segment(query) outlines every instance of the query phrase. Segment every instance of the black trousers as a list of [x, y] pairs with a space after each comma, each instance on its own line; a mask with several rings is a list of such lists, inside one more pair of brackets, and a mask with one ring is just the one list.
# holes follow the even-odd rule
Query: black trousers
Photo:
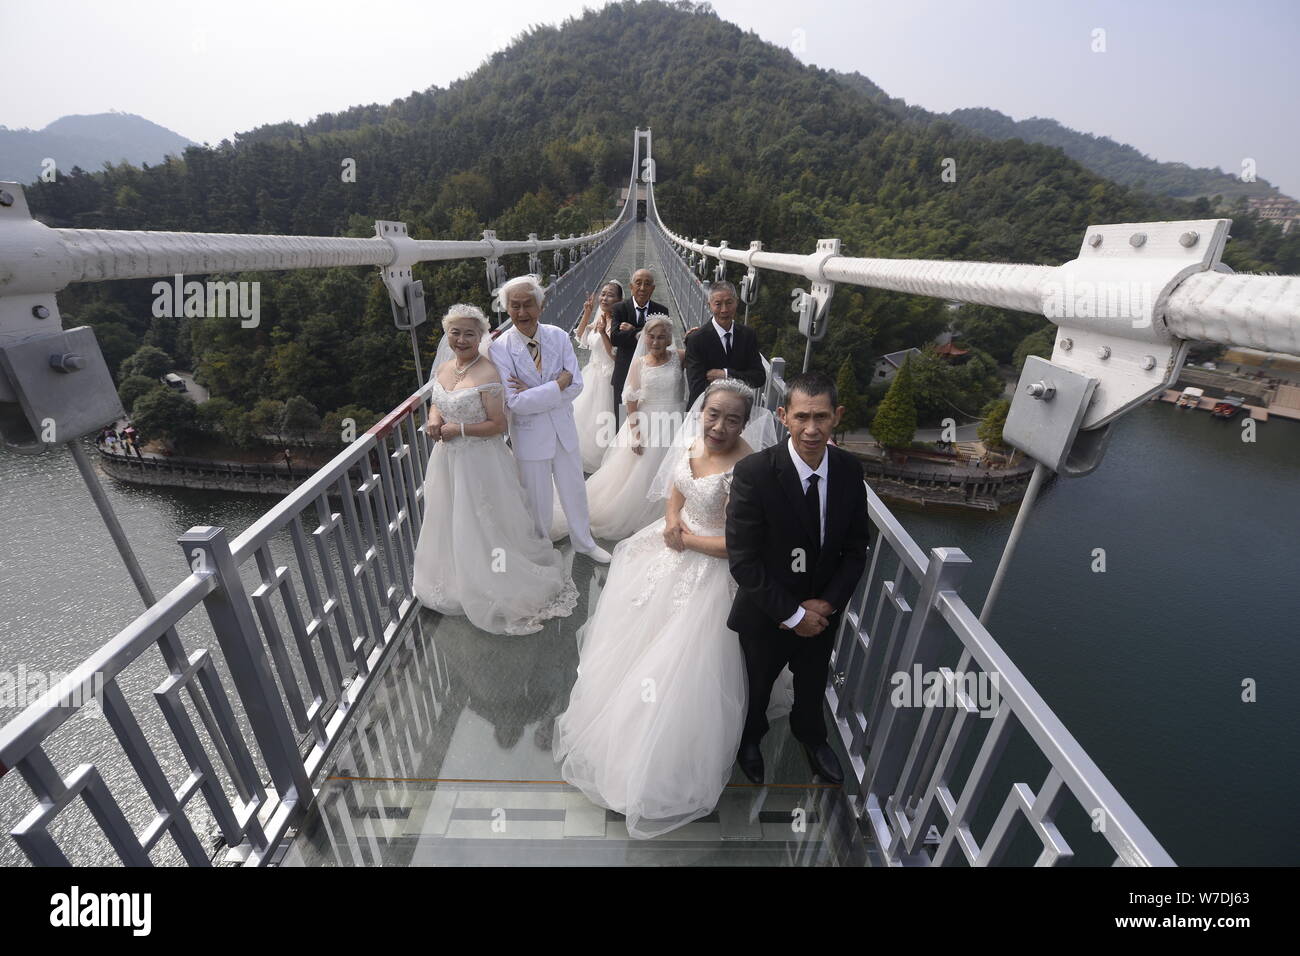
[[769, 729], [766, 713], [772, 686], [783, 668], [788, 664], [793, 675], [794, 702], [790, 718], [791, 732], [800, 742], [810, 746], [825, 742], [827, 735], [823, 714], [829, 664], [839, 620], [836, 613], [822, 633], [813, 637], [801, 637], [793, 631], [774, 627], [741, 632], [739, 638], [745, 662], [749, 690], [747, 716], [742, 735], [742, 744], [757, 744]]

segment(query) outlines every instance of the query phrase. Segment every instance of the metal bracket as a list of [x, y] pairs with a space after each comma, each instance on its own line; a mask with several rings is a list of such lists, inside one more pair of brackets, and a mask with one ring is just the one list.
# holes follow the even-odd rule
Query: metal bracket
[[739, 291], [740, 298], [747, 308], [756, 301], [759, 282], [759, 274], [757, 268], [752, 264], [753, 254], [762, 250], [762, 241], [755, 240], [750, 243], [748, 256], [745, 260], [748, 270], [742, 279]]
[[811, 291], [792, 289], [792, 311], [799, 316], [798, 325], [799, 331], [811, 341], [819, 341], [825, 336], [828, 324], [828, 307], [835, 288], [834, 283], [824, 278], [823, 271], [826, 260], [840, 255], [841, 241], [836, 239], [819, 239], [816, 251], [805, 266], [805, 275], [811, 280]]
[[[561, 274], [565, 271], [565, 258], [561, 249], [555, 248], [553, 255], [553, 267], [554, 271], [557, 276]], [[562, 237], [557, 232], [553, 237], [555, 241], [561, 241]]]
[[[98, 342], [91, 327], [81, 327], [65, 331], [56, 329], [0, 346], [0, 379], [15, 398], [0, 404], [0, 428], [6, 449], [26, 454], [39, 454], [56, 445], [91, 434], [125, 414]], [[47, 428], [53, 433], [49, 441], [42, 437]]]
[[422, 281], [413, 280], [412, 266], [418, 259], [417, 245], [409, 235], [405, 223], [379, 220], [375, 222], [376, 236], [386, 241], [393, 249], [393, 258], [388, 265], [381, 267], [380, 275], [389, 293], [395, 326], [402, 331], [416, 328], [427, 320]]
[[726, 281], [726, 262], [721, 254], [722, 250], [728, 248], [728, 242], [724, 240], [720, 242], [718, 262], [714, 270], [714, 277], [715, 281]]
[[[1055, 472], [1076, 475], [1085, 474], [1100, 462], [1099, 454], [1090, 462], [1080, 459], [1067, 466], [1079, 427], [1098, 387], [1097, 379], [1032, 355], [1027, 357], [1012, 404], [1003, 428], [1003, 440]], [[1109, 427], [1100, 430], [1108, 434]]]
[[529, 256], [528, 269], [530, 274], [536, 275], [540, 276], [542, 271], [540, 256], [537, 246], [539, 236], [535, 233], [530, 233], [527, 239], [535, 245], [530, 251]]
[[1219, 219], [1185, 222], [1128, 223], [1089, 227], [1078, 258], [1059, 267], [1056, 280], [1044, 283], [1040, 291], [1043, 314], [1059, 325], [1051, 363], [1097, 380], [1098, 385], [1080, 428], [1088, 431], [1106, 424], [1176, 380], [1189, 343], [1174, 336], [1166, 326], [1163, 313], [1171, 291], [1189, 275], [1214, 269], [1222, 253], [1231, 220]]

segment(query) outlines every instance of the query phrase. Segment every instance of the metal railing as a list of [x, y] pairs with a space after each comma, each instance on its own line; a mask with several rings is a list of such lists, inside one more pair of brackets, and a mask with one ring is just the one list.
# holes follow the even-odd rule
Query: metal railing
[[[230, 543], [223, 528], [195, 527], [177, 540], [193, 572], [50, 691], [0, 729], [0, 772], [18, 771], [36, 800], [11, 836], [35, 865], [70, 863], [49, 830], [59, 814], [77, 799], [84, 801], [122, 864], [149, 865], [151, 851], [168, 835], [190, 865], [206, 865], [214, 848], [204, 844], [196, 821], [210, 814], [227, 846], [238, 847], [246, 864], [265, 864], [288, 828], [313, 799], [312, 785], [348, 715], [415, 602], [411, 584], [413, 556], [422, 514], [423, 472], [430, 444], [425, 433], [427, 384]], [[97, 765], [84, 762], [66, 778], [54, 765], [45, 741], [96, 695], [135, 778], [110, 785]], [[169, 674], [153, 691], [172, 738], [150, 741], [122, 691], [121, 678], [154, 647], [162, 654]], [[113, 791], [142, 787], [157, 812], [137, 836]], [[218, 646], [195, 648], [182, 640], [177, 626], [203, 606]], [[189, 773], [180, 789], [172, 788], [159, 757], [178, 750]], [[285, 531], [292, 542], [292, 557], [272, 554], [272, 540]], [[206, 815], [194, 806], [201, 793]]]
[[[961, 857], [968, 866], [1001, 863], [1024, 827], [1039, 841], [1038, 865], [1059, 865], [1076, 857], [1070, 837], [1094, 854], [1110, 849], [1110, 863], [1121, 865], [1175, 865], [1172, 859], [981, 623], [958, 593], [970, 560], [959, 548], [934, 548], [927, 557], [867, 484], [869, 518], [877, 534], [869, 565], [843, 615], [835, 639], [826, 699], [850, 765], [844, 789], [888, 865], [946, 865]], [[678, 250], [818, 279], [826, 278], [1017, 308], [1038, 308], [1036, 286], [1047, 267], [948, 263], [909, 263], [731, 250], [689, 242], [664, 228], [651, 194], [649, 213], [674, 295], [696, 312], [696, 325], [709, 320], [703, 286]], [[783, 361], [771, 360], [765, 404], [775, 409], [784, 399]], [[1046, 763], [1037, 789], [1021, 781], [1028, 764]], [[1071, 809], [1089, 823], [1068, 832], [1058, 822]], [[1015, 758], [1007, 758], [1008, 743], [1020, 733]], [[1003, 801], [993, 785], [1007, 777]], [[897, 693], [922, 682], [924, 693]], [[887, 275], [912, 277], [889, 285]]]

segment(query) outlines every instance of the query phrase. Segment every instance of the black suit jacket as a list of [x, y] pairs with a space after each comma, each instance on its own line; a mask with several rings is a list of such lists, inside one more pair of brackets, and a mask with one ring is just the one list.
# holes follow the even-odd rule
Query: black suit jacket
[[828, 444], [827, 509], [825, 539], [815, 561], [807, 561], [804, 571], [795, 571], [795, 548], [811, 556], [820, 529], [813, 527], [803, 503], [803, 488], [785, 440], [741, 460], [735, 465], [727, 509], [726, 540], [730, 570], [739, 587], [727, 622], [729, 628], [740, 633], [775, 630], [807, 599], [818, 598], [828, 601], [837, 616], [849, 601], [865, 569], [869, 545], [870, 527], [862, 467], [851, 454]]
[[686, 407], [691, 408], [708, 385], [707, 372], [712, 369], [725, 368], [731, 377], [740, 379], [755, 389], [762, 389], [767, 381], [760, 355], [756, 333], [751, 328], [732, 321], [732, 355], [729, 363], [725, 358], [723, 344], [711, 320], [687, 337], [685, 367], [689, 391]]
[[[615, 346], [614, 365], [612, 381], [617, 403], [621, 402], [622, 391], [634, 352], [637, 345], [637, 335], [644, 326], [645, 322], [638, 322], [635, 301], [629, 296], [614, 307], [611, 311], [610, 341]], [[646, 318], [658, 314], [669, 315], [667, 307], [651, 299], [647, 302]], [[624, 321], [634, 326], [633, 330], [619, 331], [619, 327]]]

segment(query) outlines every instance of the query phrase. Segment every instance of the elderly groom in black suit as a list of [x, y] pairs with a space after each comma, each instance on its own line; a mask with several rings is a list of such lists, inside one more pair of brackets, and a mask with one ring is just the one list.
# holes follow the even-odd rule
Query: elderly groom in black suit
[[611, 310], [612, 329], [610, 335], [611, 344], [615, 346], [614, 365], [612, 383], [616, 413], [620, 423], [623, 416], [623, 388], [637, 344], [637, 336], [644, 327], [649, 316], [670, 314], [667, 307], [650, 299], [656, 286], [653, 274], [647, 269], [640, 269], [633, 273], [630, 285], [632, 295], [618, 304]]
[[686, 373], [689, 392], [686, 407], [691, 408], [709, 383], [718, 378], [738, 378], [761, 392], [766, 382], [766, 374], [763, 367], [756, 335], [750, 327], [734, 324], [738, 300], [735, 287], [727, 281], [716, 281], [709, 287], [708, 304], [713, 317], [709, 324], [689, 331], [686, 340]]
[[870, 529], [862, 468], [852, 455], [827, 443], [845, 408], [836, 405], [835, 383], [820, 373], [805, 373], [790, 379], [785, 405], [777, 413], [791, 434], [788, 440], [748, 456], [735, 465], [727, 512], [725, 534], [730, 570], [739, 587], [727, 623], [739, 636], [748, 677], [749, 703], [737, 761], [751, 782], [763, 783], [764, 769], [759, 743], [768, 728], [766, 712], [773, 682], [788, 663], [794, 678], [794, 701], [790, 719], [791, 732], [802, 744], [814, 773], [833, 783], [843, 782], [840, 764], [827, 742], [823, 706], [829, 661], [838, 624], [866, 566]]

